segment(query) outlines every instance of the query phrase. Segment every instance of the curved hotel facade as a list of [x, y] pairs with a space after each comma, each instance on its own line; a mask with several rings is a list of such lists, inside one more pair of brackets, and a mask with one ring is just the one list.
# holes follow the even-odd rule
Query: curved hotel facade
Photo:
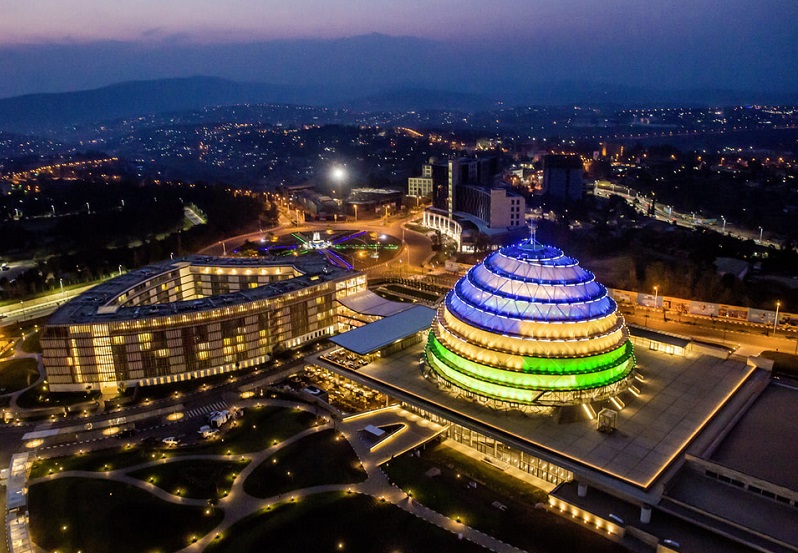
[[337, 299], [366, 289], [366, 276], [331, 264], [321, 256], [309, 255], [280, 260], [206, 257], [195, 256], [150, 266], [122, 275], [93, 288], [62, 306], [48, 321], [42, 336], [43, 360], [50, 389], [56, 391], [114, 390], [121, 385], [154, 385], [214, 375], [267, 362], [274, 353], [338, 332]]
[[594, 276], [556, 247], [542, 245], [530, 239], [491, 254], [458, 281], [439, 309], [428, 338], [426, 357], [432, 375], [444, 386], [484, 403], [506, 407], [574, 405], [607, 399], [617, 395], [629, 386], [636, 363], [628, 331], [614, 301], [608, 296], [606, 288], [595, 281]]

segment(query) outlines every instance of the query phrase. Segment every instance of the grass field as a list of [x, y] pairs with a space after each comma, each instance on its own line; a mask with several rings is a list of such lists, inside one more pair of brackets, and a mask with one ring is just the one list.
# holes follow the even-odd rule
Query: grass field
[[[626, 551], [622, 547], [554, 514], [535, 508], [535, 504], [546, 500], [545, 492], [522, 482], [485, 463], [463, 455], [448, 447], [438, 445], [426, 448], [421, 458], [405, 455], [396, 458], [382, 466], [390, 479], [402, 489], [411, 493], [414, 499], [430, 508], [522, 549], [543, 553], [560, 551], [609, 553]], [[440, 469], [440, 476], [429, 477], [424, 474], [432, 467]], [[494, 507], [495, 502], [505, 506], [504, 510]]]
[[34, 461], [29, 478], [33, 479], [55, 473], [73, 470], [88, 471], [107, 471], [121, 469], [160, 459], [174, 456], [173, 450], [167, 453], [157, 449], [140, 446], [135, 446], [128, 448], [125, 444], [120, 446], [79, 455], [74, 455]]
[[779, 352], [770, 350], [762, 352], [762, 356], [766, 358], [774, 361], [773, 371], [779, 373], [785, 374], [794, 377], [798, 377], [798, 355], [783, 352]]
[[143, 490], [117, 482], [82, 478], [65, 478], [32, 485], [29, 491], [30, 530], [34, 541], [46, 551], [106, 553], [135, 553], [175, 551], [189, 545], [194, 537], [199, 538], [218, 524], [223, 516], [221, 510], [201, 507], [181, 506], [163, 501]]
[[40, 330], [34, 332], [30, 334], [19, 344], [19, 348], [23, 351], [29, 353], [42, 353], [42, 347], [40, 342], [41, 332]]
[[0, 361], [0, 395], [17, 391], [25, 388], [33, 383], [38, 379], [39, 375], [37, 367], [37, 360], [32, 358], [19, 358], [4, 361]]
[[234, 422], [236, 426], [225, 432], [223, 439], [205, 442], [188, 448], [180, 449], [180, 452], [210, 454], [237, 454], [248, 453], [263, 450], [290, 437], [299, 432], [312, 426], [318, 419], [315, 415], [304, 410], [270, 406], [246, 408], [244, 417]]
[[[254, 452], [270, 447], [275, 441], [279, 442], [307, 428], [316, 421], [315, 415], [301, 410], [281, 407], [248, 408], [243, 418], [237, 421], [237, 426], [228, 431], [223, 440], [218, 440], [203, 442], [198, 446], [165, 450], [158, 445], [151, 447], [139, 445], [136, 439], [125, 440], [118, 446], [81, 455], [76, 455], [46, 459], [34, 462], [30, 477], [35, 478], [48, 475], [52, 472], [60, 472], [72, 470], [97, 471], [113, 470], [130, 467], [163, 458], [191, 454], [218, 454]], [[125, 445], [128, 441], [136, 445], [129, 448]]]
[[253, 471], [244, 483], [244, 490], [251, 495], [264, 498], [308, 487], [325, 484], [344, 484], [360, 482], [365, 479], [366, 474], [350, 444], [344, 438], [338, 438], [337, 433], [332, 430], [326, 430], [309, 436], [287, 446], [265, 461]]
[[206, 553], [259, 553], [265, 551], [279, 551], [283, 553], [303, 553], [312, 551], [379, 552], [410, 551], [444, 553], [449, 552], [468, 553], [485, 552], [486, 550], [422, 520], [388, 503], [382, 503], [369, 496], [334, 494], [313, 495], [296, 503], [284, 504], [267, 512], [252, 516], [236, 524], [220, 539], [205, 549]]
[[202, 499], [218, 499], [224, 496], [230, 489], [237, 475], [248, 465], [248, 461], [187, 460], [172, 462], [130, 472], [130, 476], [152, 483], [170, 493], [184, 497]]

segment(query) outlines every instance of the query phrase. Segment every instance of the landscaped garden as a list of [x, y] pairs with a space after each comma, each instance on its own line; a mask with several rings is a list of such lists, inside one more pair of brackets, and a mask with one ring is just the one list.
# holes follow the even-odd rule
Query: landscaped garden
[[36, 544], [48, 551], [80, 551], [95, 553], [140, 553], [154, 551], [177, 551], [208, 532], [222, 520], [222, 511], [210, 507], [184, 506], [166, 502], [139, 488], [118, 482], [87, 478], [62, 478], [31, 485], [28, 498], [31, 535]]
[[439, 553], [451, 551], [460, 553], [485, 552], [483, 548], [465, 540], [460, 540], [457, 535], [426, 522], [389, 503], [384, 503], [369, 496], [341, 493], [312, 495], [293, 502], [288, 502], [247, 518], [234, 525], [218, 540], [213, 542], [205, 551], [209, 553], [259, 553], [263, 551], [279, 551], [283, 553], [317, 551], [382, 552], [405, 551], [432, 551]]
[[622, 547], [608, 540], [602, 541], [592, 532], [544, 510], [535, 508], [536, 503], [546, 503], [546, 493], [507, 474], [491, 465], [461, 454], [455, 450], [442, 445], [428, 446], [420, 458], [407, 454], [396, 458], [381, 466], [391, 480], [403, 490], [411, 494], [413, 499], [438, 512], [522, 549], [543, 552], [577, 551], [614, 552], [626, 551]]
[[174, 451], [168, 452], [144, 446], [121, 446], [99, 450], [88, 453], [52, 458], [46, 458], [34, 461], [29, 478], [33, 479], [56, 473], [68, 471], [96, 471], [101, 472], [122, 469], [174, 456]]
[[130, 472], [128, 475], [153, 484], [168, 492], [182, 497], [202, 499], [218, 499], [226, 495], [229, 491], [238, 474], [249, 464], [249, 460], [239, 461], [232, 461], [205, 459], [194, 459], [160, 464]]
[[234, 422], [234, 426], [226, 431], [222, 439], [201, 443], [195, 446], [178, 450], [196, 454], [240, 454], [260, 451], [278, 443], [310, 427], [319, 422], [319, 418], [314, 414], [300, 409], [272, 406], [246, 407], [244, 417]]
[[364, 480], [366, 475], [356, 454], [347, 440], [341, 437], [334, 430], [325, 430], [305, 437], [283, 448], [266, 460], [252, 472], [244, 483], [245, 492], [256, 497], [269, 497], [308, 487], [329, 484], [341, 484], [356, 483]]
[[39, 373], [37, 368], [38, 364], [37, 360], [33, 358], [18, 358], [0, 361], [0, 395], [11, 393], [25, 388], [36, 382], [39, 377]]

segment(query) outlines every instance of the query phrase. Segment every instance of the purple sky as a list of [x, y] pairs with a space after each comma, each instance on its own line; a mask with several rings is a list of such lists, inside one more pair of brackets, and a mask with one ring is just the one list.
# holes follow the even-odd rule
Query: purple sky
[[[798, 41], [797, 36], [798, 0], [667, 0], [495, 0], [189, 0], [2, 0], [0, 27], [0, 97], [30, 92], [88, 88], [128, 79], [211, 74], [229, 78], [294, 84], [298, 77], [242, 57], [259, 55], [252, 44], [273, 45], [276, 41], [338, 39], [374, 33], [431, 40], [446, 45], [453, 66], [494, 59], [491, 76], [509, 83], [516, 75], [526, 81], [549, 78], [600, 81], [629, 85], [666, 88], [705, 87], [798, 91]], [[250, 72], [202, 62], [214, 48], [247, 43], [237, 66], [259, 69]]]

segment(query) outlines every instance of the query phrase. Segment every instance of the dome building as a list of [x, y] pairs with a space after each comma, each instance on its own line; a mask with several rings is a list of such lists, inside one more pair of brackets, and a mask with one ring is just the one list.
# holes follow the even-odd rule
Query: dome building
[[628, 329], [604, 286], [596, 282], [592, 273], [580, 267], [577, 260], [567, 256], [558, 248], [540, 244], [532, 238], [493, 253], [459, 280], [441, 305], [433, 322], [425, 352], [430, 375], [440, 384], [481, 402], [500, 407], [547, 406], [575, 405], [608, 399], [624, 391], [633, 377], [635, 359]]

